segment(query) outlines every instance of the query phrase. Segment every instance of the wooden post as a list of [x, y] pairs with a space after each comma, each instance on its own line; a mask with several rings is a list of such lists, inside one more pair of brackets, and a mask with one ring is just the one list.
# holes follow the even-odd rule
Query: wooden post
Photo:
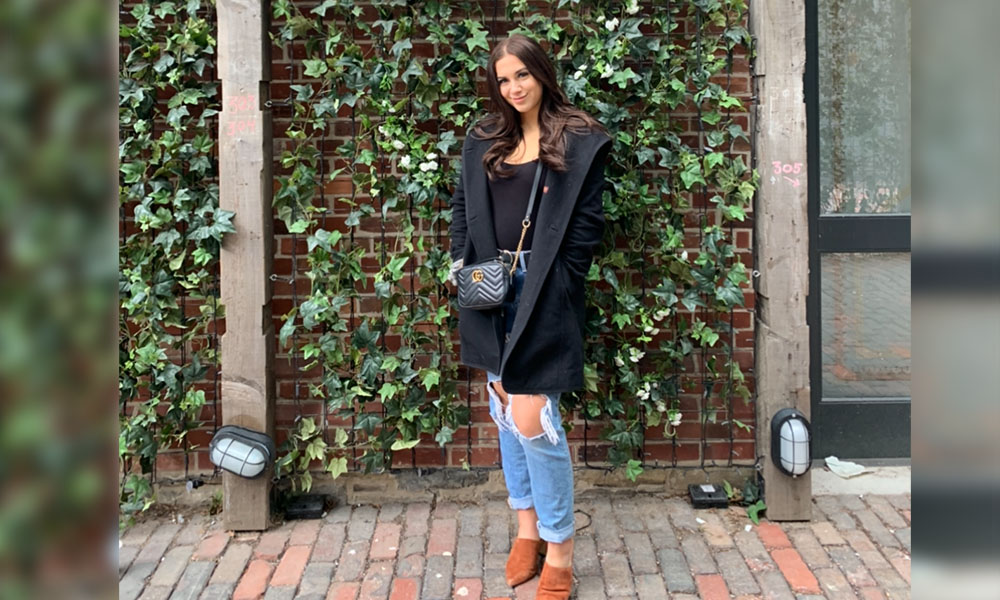
[[[267, 33], [269, 3], [258, 0], [219, 0], [217, 4], [219, 69], [223, 104], [219, 119], [220, 206], [236, 213], [233, 222], [237, 233], [226, 236], [221, 255], [221, 299], [225, 307], [226, 330], [221, 340], [222, 382], [222, 414], [225, 423], [244, 426], [274, 436], [274, 382], [272, 366], [274, 335], [271, 311], [273, 239], [272, 232], [272, 143], [270, 116], [264, 109], [270, 74], [270, 43]], [[269, 523], [270, 472], [261, 478], [249, 480], [224, 472], [224, 524], [228, 530], [265, 530]]]
[[801, 0], [759, 0], [752, 3], [750, 28], [757, 41], [756, 71], [758, 87], [756, 146], [761, 179], [755, 217], [756, 268], [761, 273], [756, 279], [756, 338], [755, 369], [757, 389], [757, 424], [758, 456], [762, 456], [767, 517], [772, 520], [808, 520], [811, 516], [811, 473], [794, 478], [781, 473], [772, 463], [770, 426], [772, 416], [781, 408], [794, 407], [808, 417], [810, 413], [809, 330], [806, 319], [806, 300], [809, 292], [808, 245], [807, 127], [803, 77], [805, 66], [805, 6]]

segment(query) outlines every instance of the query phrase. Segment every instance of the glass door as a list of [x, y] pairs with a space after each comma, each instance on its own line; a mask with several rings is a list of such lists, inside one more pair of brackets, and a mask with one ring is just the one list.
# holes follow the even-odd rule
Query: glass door
[[868, 458], [909, 457], [910, 440], [910, 194], [910, 0], [817, 0], [807, 3], [807, 51], [806, 92], [809, 147], [810, 289], [808, 312], [810, 331], [812, 414], [815, 457]]

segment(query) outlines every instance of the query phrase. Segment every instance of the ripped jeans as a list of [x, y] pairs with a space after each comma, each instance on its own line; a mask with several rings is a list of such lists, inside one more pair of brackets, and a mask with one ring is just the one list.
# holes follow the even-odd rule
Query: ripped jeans
[[[490, 415], [498, 427], [503, 473], [509, 496], [508, 505], [517, 511], [534, 507], [538, 516], [537, 527], [541, 538], [547, 542], [561, 543], [572, 537], [575, 532], [572, 464], [565, 431], [562, 427], [558, 395], [545, 394], [546, 401], [539, 414], [542, 433], [529, 437], [521, 434], [513, 418], [512, 407], [513, 401], [526, 399], [525, 395], [509, 393], [506, 410], [491, 383], [501, 380], [498, 374], [487, 371], [487, 390], [489, 397]], [[525, 262], [522, 258], [512, 281], [515, 290], [513, 301], [504, 304], [505, 330], [509, 339], [526, 272]]]

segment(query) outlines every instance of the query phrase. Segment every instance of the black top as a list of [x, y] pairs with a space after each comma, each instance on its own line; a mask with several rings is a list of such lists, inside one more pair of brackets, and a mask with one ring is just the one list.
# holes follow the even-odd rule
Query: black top
[[[492, 181], [488, 178], [488, 184], [496, 239], [499, 249], [516, 250], [522, 227], [522, 221], [528, 206], [530, 191], [538, 161], [537, 157], [535, 160], [519, 164], [502, 163], [506, 166], [514, 169], [514, 175], [508, 178], [499, 177]], [[531, 250], [533, 234], [537, 226], [537, 215], [541, 202], [545, 168], [543, 164], [543, 174], [539, 179], [538, 190], [531, 216], [531, 225], [526, 232], [522, 250]]]

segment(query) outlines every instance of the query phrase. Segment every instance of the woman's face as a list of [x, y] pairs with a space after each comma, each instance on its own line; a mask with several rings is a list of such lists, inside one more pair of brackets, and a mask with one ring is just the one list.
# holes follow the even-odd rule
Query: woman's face
[[537, 110], [542, 100], [542, 86], [528, 70], [522, 61], [511, 53], [497, 60], [495, 66], [497, 79], [501, 95], [509, 104], [517, 109], [522, 115]]

